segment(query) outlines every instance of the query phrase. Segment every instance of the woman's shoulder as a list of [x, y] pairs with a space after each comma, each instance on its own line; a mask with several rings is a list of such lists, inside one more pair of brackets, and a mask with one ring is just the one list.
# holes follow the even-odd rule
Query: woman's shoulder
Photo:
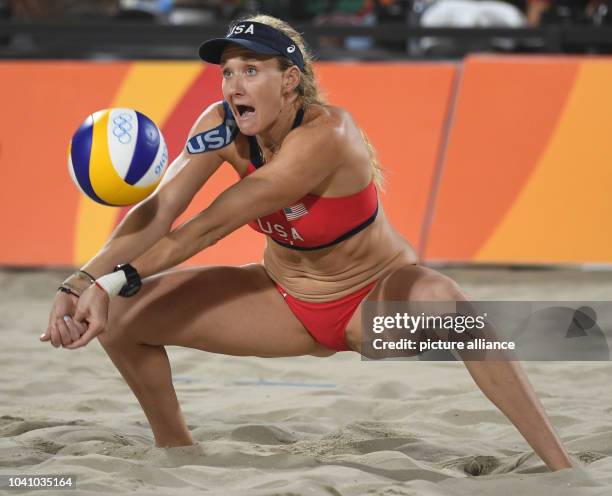
[[222, 100], [210, 104], [203, 112], [202, 111], [193, 123], [190, 135], [193, 135], [211, 128], [216, 127], [223, 123], [228, 116], [226, 114], [225, 102]]
[[191, 153], [199, 153], [212, 151], [224, 153], [223, 149], [233, 144], [239, 132], [237, 124], [227, 103], [223, 101], [219, 101], [212, 104], [198, 116], [189, 133], [187, 141], [187, 150]]
[[306, 105], [302, 127], [306, 130], [308, 129], [315, 130], [323, 135], [328, 139], [335, 138], [339, 143], [344, 142], [347, 138], [351, 138], [356, 126], [352, 117], [348, 111], [341, 107], [329, 105], [315, 105]]
[[353, 119], [350, 113], [345, 109], [339, 106], [315, 104], [305, 106], [304, 124], [310, 124], [318, 126], [322, 125], [329, 126], [345, 126], [353, 124]]

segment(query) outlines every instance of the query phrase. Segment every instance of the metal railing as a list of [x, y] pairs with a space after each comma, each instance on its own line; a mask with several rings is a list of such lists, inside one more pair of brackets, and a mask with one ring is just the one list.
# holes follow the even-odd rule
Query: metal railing
[[[428, 28], [410, 27], [403, 23], [390, 23], [371, 26], [326, 25], [322, 26], [297, 25], [317, 57], [324, 60], [341, 58], [364, 59], [394, 59], [444, 57], [460, 56], [471, 51], [501, 51], [540, 53], [612, 53], [612, 27], [554, 26], [522, 29], [506, 28]], [[227, 25], [165, 25], [124, 21], [104, 22], [22, 22], [24, 21], [0, 21], [0, 58], [36, 58], [77, 59], [89, 58], [146, 59], [197, 59], [197, 46], [204, 40], [225, 34]], [[365, 37], [372, 41], [366, 50], [348, 50], [342, 41], [351, 37]], [[425, 48], [421, 41], [425, 39], [441, 41], [447, 49], [436, 52]]]

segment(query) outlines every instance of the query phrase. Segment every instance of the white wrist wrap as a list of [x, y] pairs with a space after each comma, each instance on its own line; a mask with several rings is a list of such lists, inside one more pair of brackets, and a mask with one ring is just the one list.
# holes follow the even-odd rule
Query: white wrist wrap
[[96, 279], [96, 283], [102, 287], [109, 295], [110, 297], [117, 296], [122, 288], [127, 282], [126, 274], [121, 270], [119, 271], [107, 274]]

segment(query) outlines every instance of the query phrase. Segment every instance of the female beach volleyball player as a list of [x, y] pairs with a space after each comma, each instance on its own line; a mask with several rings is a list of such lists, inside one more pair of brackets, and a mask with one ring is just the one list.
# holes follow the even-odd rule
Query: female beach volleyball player
[[[48, 327], [40, 339], [71, 349], [82, 347], [96, 336], [139, 400], [152, 428], [157, 446], [166, 447], [194, 444], [175, 395], [165, 345], [178, 345], [224, 354], [269, 357], [305, 355], [328, 356], [339, 350], [361, 351], [360, 307], [365, 300], [454, 301], [467, 298], [452, 280], [433, 270], [419, 265], [414, 251], [389, 224], [378, 198], [379, 167], [369, 144], [346, 110], [327, 105], [318, 94], [311, 61], [301, 36], [286, 23], [268, 16], [258, 16], [235, 23], [226, 37], [205, 42], [200, 49], [202, 60], [221, 65], [223, 101], [208, 107], [193, 126], [185, 149], [172, 164], [155, 193], [132, 209], [98, 254], [63, 283], [55, 298]], [[479, 388], [508, 417], [552, 470], [573, 466], [517, 361], [464, 361]], [[263, 263], [237, 267], [220, 266], [167, 271], [247, 223], [268, 237]], [[241, 179], [218, 196], [208, 208], [172, 231], [172, 225], [201, 187], [225, 160], [233, 166]]]

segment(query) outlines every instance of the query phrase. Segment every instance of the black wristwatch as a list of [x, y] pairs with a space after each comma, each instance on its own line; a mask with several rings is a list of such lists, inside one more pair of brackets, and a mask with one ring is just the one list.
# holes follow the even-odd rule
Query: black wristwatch
[[128, 264], [119, 264], [114, 268], [114, 272], [119, 271], [123, 271], [127, 279], [127, 283], [120, 289], [119, 295], [125, 297], [129, 297], [135, 295], [139, 291], [142, 286], [142, 282], [140, 277], [136, 269], [132, 265]]

